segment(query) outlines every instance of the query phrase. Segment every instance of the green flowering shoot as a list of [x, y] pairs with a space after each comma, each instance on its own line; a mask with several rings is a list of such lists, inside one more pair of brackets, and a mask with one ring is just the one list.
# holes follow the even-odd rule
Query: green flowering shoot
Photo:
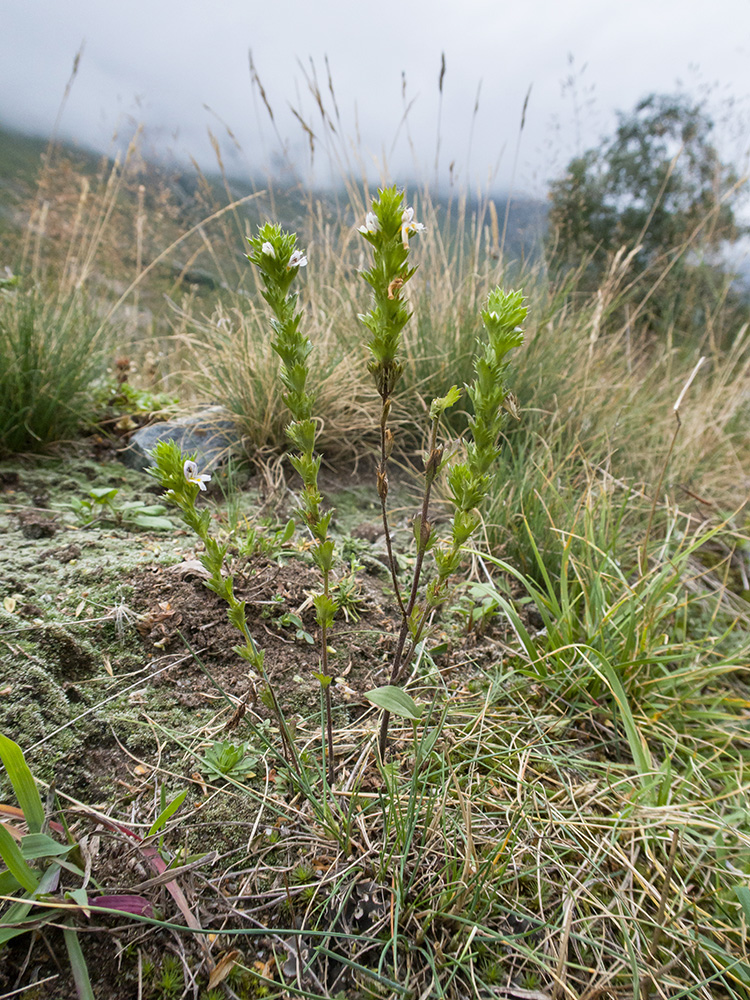
[[377, 491], [379, 496], [390, 571], [396, 597], [403, 620], [407, 619], [407, 610], [400, 590], [392, 548], [386, 503], [388, 488], [387, 464], [393, 448], [393, 434], [388, 425], [392, 394], [403, 372], [403, 364], [399, 357], [402, 331], [411, 315], [402, 296], [403, 288], [417, 270], [409, 264], [409, 237], [424, 230], [424, 226], [415, 220], [413, 208], [404, 206], [404, 194], [395, 187], [380, 190], [359, 231], [372, 248], [372, 265], [361, 274], [372, 290], [372, 306], [369, 312], [360, 314], [359, 318], [370, 334], [367, 346], [370, 354], [368, 368], [382, 401], [380, 424], [380, 459], [377, 471]]
[[438, 600], [442, 584], [459, 568], [462, 548], [480, 525], [479, 510], [488, 492], [490, 483], [489, 470], [500, 454], [498, 443], [506, 409], [515, 414], [515, 401], [506, 384], [507, 354], [524, 341], [521, 325], [528, 314], [521, 291], [507, 293], [496, 287], [490, 294], [486, 305], [481, 314], [487, 338], [479, 343], [479, 350], [474, 359], [475, 378], [466, 388], [475, 413], [469, 418], [469, 430], [465, 461], [454, 465], [448, 475], [451, 503], [454, 509], [450, 541], [434, 548], [434, 555], [438, 572], [438, 580], [432, 591], [434, 600]]
[[327, 535], [333, 511], [321, 512], [322, 497], [317, 484], [322, 457], [315, 454], [316, 425], [313, 419], [315, 395], [308, 391], [309, 361], [312, 345], [308, 337], [301, 330], [302, 312], [297, 311], [298, 294], [290, 289], [301, 267], [307, 265], [307, 258], [296, 246], [296, 234], [284, 232], [278, 225], [265, 224], [256, 237], [248, 239], [251, 249], [247, 259], [259, 268], [264, 286], [262, 293], [272, 312], [271, 325], [274, 335], [272, 347], [280, 359], [280, 378], [285, 390], [284, 399], [293, 417], [286, 429], [287, 438], [297, 450], [289, 460], [301, 478], [300, 512], [313, 538], [312, 558], [320, 570], [323, 581], [323, 593], [315, 597], [316, 618], [321, 631], [321, 671], [317, 676], [325, 693], [328, 737], [328, 779], [331, 784], [334, 778], [332, 720], [327, 634], [333, 622], [336, 605], [330, 595], [330, 578], [334, 556], [334, 543]]
[[[498, 442], [506, 410], [517, 417], [516, 401], [506, 384], [507, 354], [523, 342], [522, 324], [527, 312], [521, 292], [492, 291], [481, 314], [486, 333], [474, 359], [475, 378], [465, 388], [473, 409], [468, 428], [465, 461], [453, 463], [448, 472], [449, 499], [453, 507], [450, 537], [437, 542], [429, 516], [430, 495], [435, 479], [446, 463], [443, 447], [437, 443], [441, 418], [462, 396], [457, 385], [431, 403], [429, 440], [424, 462], [425, 486], [421, 511], [413, 520], [416, 555], [410, 590], [405, 600], [400, 595], [392, 551], [388, 547], [393, 582], [402, 615], [389, 684], [397, 685], [421, 638], [432, 613], [445, 601], [446, 582], [460, 567], [462, 548], [482, 523], [479, 511], [490, 487], [490, 470], [499, 454]], [[370, 331], [370, 368], [383, 401], [381, 421], [381, 461], [378, 471], [378, 486], [387, 540], [389, 536], [386, 506], [388, 487], [386, 464], [393, 443], [385, 425], [390, 404], [389, 395], [401, 371], [397, 354], [400, 332], [409, 315], [398, 299], [403, 283], [393, 277], [393, 267], [410, 277], [415, 272], [408, 267], [408, 236], [396, 225], [400, 210], [403, 225], [417, 225], [392, 192], [382, 192], [361, 231], [374, 248], [374, 265], [364, 276], [373, 289], [375, 305], [363, 320]], [[422, 600], [417, 599], [425, 554], [432, 550], [438, 575], [429, 582]], [[381, 756], [385, 753], [389, 712], [385, 710], [379, 739]]]
[[[256, 237], [247, 239], [252, 249], [246, 258], [260, 269], [264, 287], [261, 292], [272, 310], [271, 326], [275, 336], [271, 346], [283, 361], [280, 376], [286, 391], [284, 399], [297, 422], [305, 422], [311, 419], [314, 398], [306, 389], [308, 373], [307, 360], [312, 349], [309, 339], [300, 330], [302, 313], [297, 311], [298, 293], [290, 291], [301, 267], [307, 266], [307, 258], [296, 246], [296, 234], [284, 232], [278, 225], [265, 224]], [[307, 434], [314, 439], [314, 429]]]
[[388, 400], [403, 371], [403, 366], [398, 357], [401, 333], [411, 315], [401, 295], [402, 288], [414, 275], [416, 268], [409, 266], [409, 236], [425, 229], [422, 224], [414, 220], [414, 209], [404, 207], [404, 195], [395, 187], [381, 190], [359, 231], [372, 248], [373, 260], [370, 268], [362, 272], [362, 276], [372, 288], [373, 304], [369, 312], [359, 317], [371, 335], [367, 345], [371, 355], [368, 368], [384, 403]]
[[199, 559], [209, 574], [204, 584], [228, 604], [227, 615], [229, 620], [242, 634], [245, 643], [235, 648], [235, 652], [250, 663], [258, 673], [263, 673], [264, 652], [255, 643], [247, 627], [245, 612], [245, 602], [237, 600], [234, 594], [232, 575], [224, 575], [227, 546], [219, 543], [210, 532], [211, 520], [209, 511], [205, 508], [199, 510], [196, 506], [196, 500], [200, 492], [205, 491], [210, 475], [200, 473], [194, 458], [185, 458], [177, 444], [171, 440], [159, 442], [153, 450], [154, 465], [149, 471], [166, 491], [164, 499], [178, 508], [184, 524], [199, 537], [205, 548]]
[[227, 546], [220, 543], [212, 536], [210, 512], [205, 508], [198, 510], [196, 500], [211, 479], [210, 475], [200, 473], [194, 457], [185, 457], [176, 443], [171, 440], [159, 442], [153, 450], [154, 466], [147, 470], [165, 490], [164, 499], [178, 508], [184, 524], [199, 537], [205, 548], [199, 559], [209, 575], [204, 584], [227, 603], [227, 619], [240, 633], [244, 641], [232, 650], [250, 664], [265, 682], [270, 702], [278, 720], [285, 759], [299, 774], [299, 765], [290, 732], [264, 667], [264, 651], [258, 647], [249, 630], [246, 618], [246, 602], [235, 597], [233, 576], [225, 571]]
[[505, 381], [508, 363], [505, 359], [509, 351], [522, 344], [524, 336], [521, 326], [528, 314], [521, 291], [505, 293], [497, 287], [489, 295], [487, 304], [481, 313], [487, 336], [482, 352], [474, 360], [475, 378], [467, 389], [473, 404], [474, 414], [470, 419], [470, 429], [473, 440], [468, 449], [467, 463], [478, 474], [485, 474], [500, 454], [497, 444], [510, 394]]

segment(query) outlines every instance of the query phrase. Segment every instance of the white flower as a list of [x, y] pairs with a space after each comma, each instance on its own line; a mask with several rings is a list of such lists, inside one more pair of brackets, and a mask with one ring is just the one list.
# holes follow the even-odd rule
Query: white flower
[[299, 250], [294, 250], [287, 266], [287, 270], [306, 266], [308, 262], [307, 257]]
[[261, 249], [262, 253], [274, 259], [276, 258], [276, 254], [273, 246], [270, 242], [266, 241], [262, 245]]
[[401, 236], [404, 247], [408, 247], [408, 239], [410, 234], [424, 231], [425, 227], [423, 224], [414, 220], [414, 209], [411, 207], [407, 207], [402, 214]]
[[198, 475], [198, 465], [193, 460], [185, 460], [183, 467], [184, 476], [187, 482], [193, 484], [198, 485], [201, 491], [206, 491], [205, 483], [211, 480], [211, 476], [206, 474]]
[[359, 231], [364, 234], [376, 234], [380, 229], [380, 222], [376, 215], [372, 212], [368, 212], [366, 216], [365, 223], [364, 225], [359, 227]]

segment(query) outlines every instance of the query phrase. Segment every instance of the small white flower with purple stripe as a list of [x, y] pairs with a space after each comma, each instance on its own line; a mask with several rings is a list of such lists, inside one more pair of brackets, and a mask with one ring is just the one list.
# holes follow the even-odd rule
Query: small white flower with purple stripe
[[201, 491], [206, 491], [205, 483], [211, 480], [211, 475], [203, 474], [199, 474], [198, 465], [192, 460], [186, 460], [183, 466], [183, 470], [186, 481], [191, 484], [198, 485]]

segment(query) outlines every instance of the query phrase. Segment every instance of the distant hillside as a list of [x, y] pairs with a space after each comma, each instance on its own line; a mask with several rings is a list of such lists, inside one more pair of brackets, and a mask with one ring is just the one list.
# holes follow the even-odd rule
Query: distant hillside
[[[201, 221], [227, 201], [227, 185], [231, 198], [238, 198], [266, 189], [268, 179], [228, 177], [226, 181], [217, 174], [200, 175], [193, 168], [138, 159], [132, 174], [123, 189], [117, 206], [124, 220], [120, 234], [126, 243], [131, 243], [135, 225], [126, 221], [135, 217], [138, 184], [144, 184], [151, 222], [157, 214], [164, 229], [160, 235], [154, 232], [145, 259], [169, 245], [178, 235]], [[27, 218], [28, 204], [35, 190], [49, 140], [3, 127], [0, 123], [0, 234], [4, 236], [6, 255], [11, 255]], [[528, 259], [537, 255], [546, 226], [547, 207], [545, 202], [520, 196], [511, 200], [503, 249], [506, 260]], [[100, 155], [70, 144], [60, 143], [55, 146], [53, 165], [69, 164], [71, 169], [56, 176], [52, 188], [45, 196], [54, 203], [77, 201], [80, 184], [74, 176], [86, 175], [101, 188], [113, 165]], [[301, 231], [308, 214], [308, 205], [299, 188], [277, 187], [272, 195], [250, 203], [241, 213], [252, 228], [262, 219], [272, 218], [287, 228]], [[315, 198], [330, 208], [331, 217], [346, 220], [351, 213], [346, 192], [315, 191]], [[456, 219], [458, 194], [433, 198], [439, 220]], [[497, 231], [502, 237], [506, 210], [506, 195], [493, 195], [497, 217]], [[185, 247], [181, 247], [165, 265], [170, 272], [179, 274], [186, 263]], [[483, 210], [476, 199], [467, 198], [464, 210], [469, 218]], [[199, 272], [207, 279], [211, 279], [212, 261], [202, 258]], [[490, 220], [485, 205], [481, 225], [490, 226]], [[243, 247], [238, 233], [237, 258], [242, 258]], [[168, 211], [159, 211], [168, 203]], [[0, 267], [9, 261], [0, 259]]]
[[[49, 143], [48, 139], [5, 127], [0, 122], [0, 232], [4, 235], [16, 233], [23, 221], [19, 215], [21, 204], [33, 194]], [[62, 156], [74, 162], [80, 171], [93, 171], [102, 158], [96, 154], [72, 145], [61, 144], [56, 148]]]
[[[14, 227], [15, 212], [19, 202], [32, 190], [46, 144], [44, 140], [0, 127], [0, 234], [6, 233]], [[0, 260], [0, 265], [6, 262]]]
[[47, 145], [47, 141], [38, 137], [29, 136], [17, 131], [7, 129], [0, 125], [0, 180], [6, 181], [19, 178], [28, 178], [34, 176], [40, 164], [41, 157]]

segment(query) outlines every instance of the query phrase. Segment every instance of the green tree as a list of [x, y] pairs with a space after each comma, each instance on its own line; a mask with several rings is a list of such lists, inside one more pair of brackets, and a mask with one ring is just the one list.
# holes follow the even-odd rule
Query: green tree
[[669, 266], [672, 277], [664, 286], [674, 288], [674, 278], [701, 263], [721, 270], [719, 249], [743, 235], [736, 216], [739, 187], [735, 170], [722, 159], [713, 142], [714, 124], [705, 104], [681, 93], [670, 95], [650, 95], [639, 102], [631, 113], [619, 113], [615, 133], [570, 162], [564, 176], [551, 184], [547, 248], [551, 261], [564, 268], [584, 266], [584, 286], [596, 286], [620, 247], [627, 253], [639, 246], [632, 260], [632, 274]]

